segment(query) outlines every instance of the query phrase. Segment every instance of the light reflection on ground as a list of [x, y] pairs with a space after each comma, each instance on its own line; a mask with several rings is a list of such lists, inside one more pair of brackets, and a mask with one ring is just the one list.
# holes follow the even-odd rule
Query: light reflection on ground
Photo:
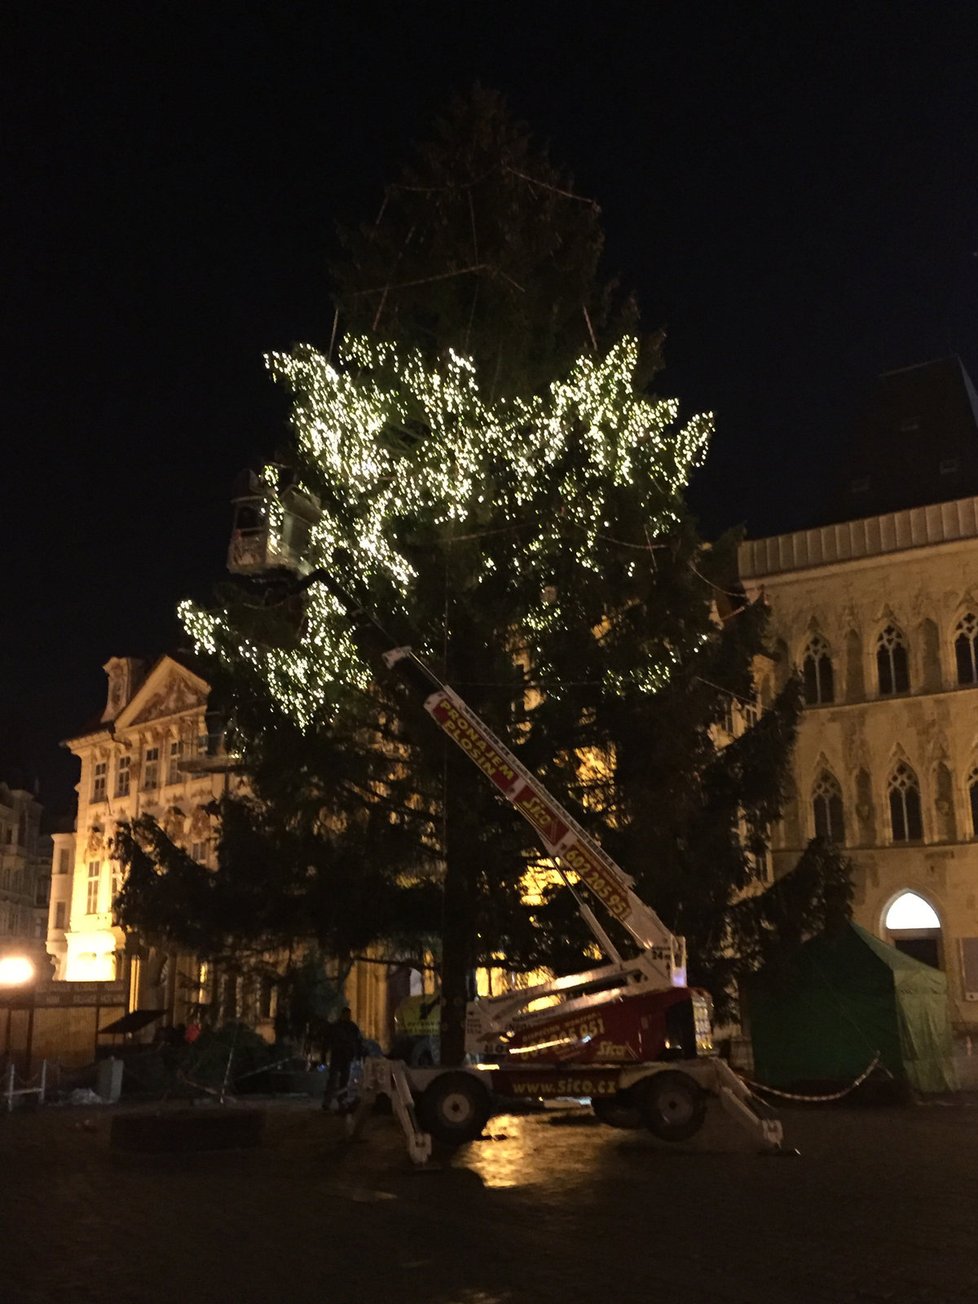
[[[489, 1120], [482, 1140], [463, 1147], [454, 1158], [453, 1166], [464, 1167], [479, 1176], [486, 1188], [517, 1188], [552, 1182], [554, 1171], [554, 1136], [550, 1127], [542, 1127], [540, 1116], [498, 1115]], [[569, 1106], [565, 1109], [548, 1110], [546, 1121], [558, 1125], [583, 1126], [590, 1127], [595, 1121], [589, 1107]]]

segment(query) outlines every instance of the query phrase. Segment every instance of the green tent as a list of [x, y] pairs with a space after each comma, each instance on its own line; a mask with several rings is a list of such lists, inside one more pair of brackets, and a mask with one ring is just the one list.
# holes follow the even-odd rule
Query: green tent
[[955, 1090], [946, 976], [879, 940], [852, 922], [844, 927], [805, 942], [789, 969], [765, 969], [749, 984], [747, 1005], [758, 1081], [781, 1089], [799, 1083], [847, 1083], [858, 1077], [878, 1053], [883, 1067], [922, 1093]]

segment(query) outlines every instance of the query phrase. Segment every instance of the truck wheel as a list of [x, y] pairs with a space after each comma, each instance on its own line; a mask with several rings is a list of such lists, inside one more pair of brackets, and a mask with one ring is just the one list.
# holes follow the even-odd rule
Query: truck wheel
[[423, 1128], [438, 1141], [449, 1145], [458, 1146], [479, 1137], [491, 1113], [490, 1097], [485, 1087], [470, 1074], [462, 1072], [448, 1072], [436, 1077], [423, 1092], [416, 1103], [417, 1114]]
[[651, 1075], [633, 1088], [645, 1126], [656, 1136], [667, 1141], [683, 1141], [693, 1136], [701, 1129], [706, 1113], [705, 1095], [697, 1083], [687, 1075], [677, 1071], [662, 1071]]
[[619, 1094], [611, 1096], [596, 1096], [591, 1099], [592, 1110], [599, 1121], [605, 1125], [621, 1129], [637, 1129], [643, 1125], [643, 1119], [640, 1109], [630, 1098]]

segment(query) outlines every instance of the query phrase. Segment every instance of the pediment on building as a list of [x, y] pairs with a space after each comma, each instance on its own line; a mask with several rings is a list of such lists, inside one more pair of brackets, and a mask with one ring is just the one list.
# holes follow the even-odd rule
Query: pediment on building
[[157, 662], [136, 694], [116, 720], [117, 730], [166, 719], [195, 710], [206, 704], [209, 687], [205, 681], [169, 656], [164, 656]]

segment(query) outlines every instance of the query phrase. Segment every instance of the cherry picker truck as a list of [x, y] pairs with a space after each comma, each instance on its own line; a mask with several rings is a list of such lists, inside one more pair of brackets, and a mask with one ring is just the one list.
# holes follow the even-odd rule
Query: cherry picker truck
[[[423, 1165], [431, 1155], [432, 1139], [454, 1146], [476, 1139], [493, 1113], [505, 1112], [508, 1102], [565, 1098], [589, 1099], [598, 1120], [615, 1127], [643, 1127], [665, 1141], [683, 1141], [700, 1131], [711, 1096], [768, 1151], [781, 1151], [783, 1134], [780, 1122], [715, 1052], [712, 1037], [712, 1003], [707, 992], [686, 986], [686, 945], [634, 891], [634, 882], [465, 702], [408, 647], [396, 646], [329, 570], [308, 570], [295, 543], [307, 534], [315, 507], [298, 489], [279, 496], [263, 478], [250, 475], [245, 492], [235, 498], [236, 518], [227, 560], [230, 571], [247, 577], [290, 572], [292, 594], [322, 582], [349, 616], [358, 647], [368, 659], [375, 650], [421, 699], [429, 716], [484, 774], [503, 798], [528, 821], [570, 892], [606, 961], [586, 971], [468, 1002], [465, 1029], [466, 1063], [460, 1067], [419, 1067], [380, 1057], [365, 1060], [360, 1103], [347, 1124], [358, 1133], [378, 1095], [388, 1096], [403, 1128], [412, 1160]], [[628, 934], [638, 951], [624, 956], [574, 886], [579, 882]], [[273, 538], [268, 523], [274, 517], [280, 524]]]

